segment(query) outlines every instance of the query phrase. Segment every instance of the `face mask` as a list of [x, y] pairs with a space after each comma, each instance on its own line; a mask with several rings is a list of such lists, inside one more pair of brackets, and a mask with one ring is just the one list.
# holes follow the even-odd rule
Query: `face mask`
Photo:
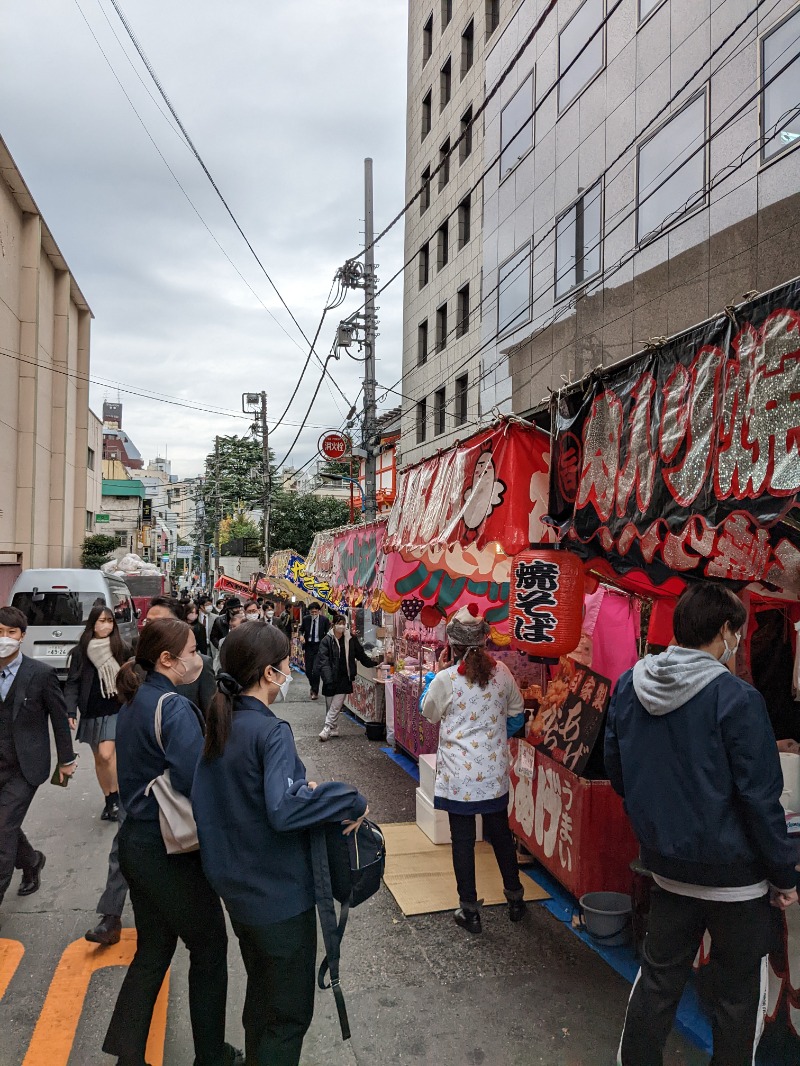
[[285, 701], [287, 697], [289, 687], [292, 681], [291, 674], [287, 675], [273, 666], [273, 671], [282, 675], [286, 680], [279, 686], [279, 690], [282, 700]]
[[21, 641], [8, 637], [0, 637], [0, 658], [7, 658], [16, 654], [19, 650], [21, 645]]
[[247, 621], [255, 621], [259, 619], [259, 614], [255, 612], [248, 612], [245, 617]]
[[203, 662], [199, 655], [195, 655], [194, 660], [188, 660], [191, 665], [187, 666], [187, 660], [180, 656], [178, 661], [184, 664], [184, 670], [181, 681], [182, 685], [188, 685], [192, 684], [199, 678], [203, 668]]
[[272, 619], [274, 615], [274, 611], [270, 610], [265, 611], [266, 618], [271, 619]]
[[736, 642], [732, 647], [728, 645], [727, 640], [723, 634], [723, 639], [725, 646], [725, 650], [722, 654], [719, 660], [722, 665], [727, 665], [738, 649], [741, 639], [741, 633], [736, 634]]

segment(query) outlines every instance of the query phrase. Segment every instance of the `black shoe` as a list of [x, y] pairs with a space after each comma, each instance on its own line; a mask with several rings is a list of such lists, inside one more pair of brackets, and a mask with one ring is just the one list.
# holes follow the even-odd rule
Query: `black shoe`
[[[227, 1043], [224, 1046], [223, 1056], [220, 1062], [220, 1066], [245, 1066], [245, 1058], [244, 1053], [240, 1050]], [[195, 1059], [195, 1066], [197, 1061]]]
[[36, 851], [37, 859], [35, 866], [23, 871], [21, 884], [18, 890], [17, 894], [24, 897], [32, 894], [39, 890], [41, 879], [41, 874], [46, 862], [46, 856], [41, 852]]
[[101, 921], [96, 927], [85, 934], [85, 939], [90, 942], [107, 946], [116, 944], [120, 941], [121, 935], [121, 918], [114, 915], [103, 915]]
[[522, 921], [525, 916], [527, 909], [526, 902], [523, 898], [519, 900], [513, 899], [508, 901], [508, 917], [512, 923], [516, 923]]
[[465, 910], [460, 906], [454, 913], [453, 917], [457, 925], [474, 934], [480, 934], [482, 931], [482, 924], [479, 910]]

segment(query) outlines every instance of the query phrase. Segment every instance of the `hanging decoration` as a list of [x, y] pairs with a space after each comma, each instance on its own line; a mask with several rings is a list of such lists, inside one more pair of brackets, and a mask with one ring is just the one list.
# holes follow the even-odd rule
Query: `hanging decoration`
[[572, 553], [545, 548], [528, 550], [514, 557], [511, 568], [510, 619], [512, 645], [534, 655], [550, 658], [559, 658], [575, 650], [580, 642], [583, 607], [584, 575], [582, 560]]
[[408, 598], [401, 601], [401, 610], [408, 621], [412, 621], [417, 618], [425, 604], [420, 598]]

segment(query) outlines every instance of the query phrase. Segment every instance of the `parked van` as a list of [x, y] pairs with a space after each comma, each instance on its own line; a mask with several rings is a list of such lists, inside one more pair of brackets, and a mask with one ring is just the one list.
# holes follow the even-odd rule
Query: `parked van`
[[68, 569], [27, 569], [18, 577], [11, 592], [10, 605], [20, 609], [29, 621], [21, 649], [25, 655], [45, 662], [56, 670], [60, 680], [66, 680], [69, 654], [80, 638], [93, 605], [102, 604], [108, 606], [116, 618], [123, 641], [133, 646], [137, 635], [137, 614], [127, 585], [120, 578], [105, 575], [100, 570]]

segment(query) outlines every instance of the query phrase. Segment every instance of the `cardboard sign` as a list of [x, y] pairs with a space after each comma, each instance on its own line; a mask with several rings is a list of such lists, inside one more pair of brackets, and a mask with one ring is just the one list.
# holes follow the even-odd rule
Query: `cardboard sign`
[[562, 659], [558, 674], [550, 683], [535, 716], [528, 721], [526, 728], [527, 741], [547, 751], [551, 758], [577, 775], [581, 774], [599, 737], [610, 700], [612, 686], [610, 680], [569, 658]]

